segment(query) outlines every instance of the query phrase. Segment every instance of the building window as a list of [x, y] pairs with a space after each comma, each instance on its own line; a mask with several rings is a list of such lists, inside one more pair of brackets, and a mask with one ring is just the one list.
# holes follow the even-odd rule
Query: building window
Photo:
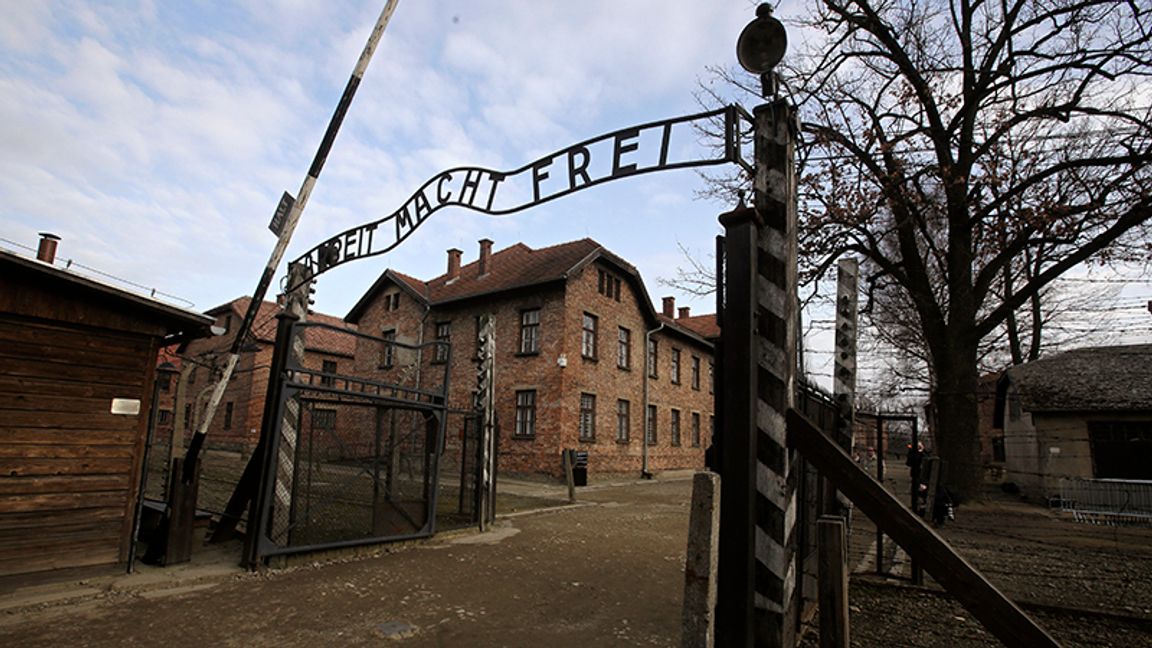
[[400, 303], [400, 293], [398, 292], [386, 294], [384, 298], [385, 302], [385, 311], [395, 311], [399, 309]]
[[336, 427], [336, 410], [332, 409], [314, 409], [312, 412], [312, 423], [313, 429], [322, 430], [334, 430]]
[[158, 421], [158, 425], [166, 426], [172, 424], [172, 411], [170, 410], [163, 409], [159, 411]]
[[525, 354], [535, 354], [539, 352], [540, 309], [523, 310], [520, 315], [520, 353]]
[[671, 352], [671, 375], [670, 379], [673, 384], [680, 384], [681, 374], [680, 350], [674, 348]]
[[160, 391], [165, 392], [169, 392], [171, 387], [171, 382], [172, 374], [168, 371], [159, 371], [158, 383]]
[[536, 421], [536, 390], [531, 390], [516, 391], [516, 409], [514, 433], [516, 437], [526, 438], [535, 437]]
[[382, 332], [382, 342], [381, 365], [384, 368], [393, 368], [395, 359], [395, 349], [396, 331], [393, 329]]
[[657, 341], [650, 338], [647, 345], [647, 369], [649, 377], [654, 378], [658, 378], [658, 365], [657, 361], [658, 355], [658, 348]]
[[671, 434], [670, 439], [672, 446], [681, 446], [681, 414], [680, 410], [672, 409], [670, 418], [671, 426], [670, 430]]
[[1099, 479], [1108, 478], [1115, 479], [1148, 480], [1152, 478], [1152, 420], [1100, 421], [1091, 419], [1087, 424], [1093, 471], [1093, 476]]
[[701, 423], [701, 414], [694, 412], [691, 416], [691, 441], [692, 447], [700, 447], [701, 443], [701, 431], [700, 427]]
[[648, 414], [647, 418], [646, 433], [646, 443], [650, 446], [656, 445], [657, 441], [657, 408], [653, 405], [649, 405], [647, 409]]
[[232, 422], [234, 407], [234, 402], [227, 402], [226, 404], [223, 423], [223, 429], [227, 430], [232, 428]]
[[629, 329], [622, 327], [618, 328], [618, 367], [622, 369], [630, 369], [631, 344], [631, 333]]
[[595, 395], [582, 393], [580, 399], [579, 438], [583, 441], [595, 440], [595, 409], [596, 399]]
[[186, 403], [184, 411], [184, 424], [185, 428], [191, 427], [191, 416], [192, 406]]
[[593, 359], [597, 359], [597, 339], [598, 317], [584, 312], [583, 319], [582, 342], [581, 348], [583, 357]]
[[337, 365], [336, 361], [328, 360], [322, 360], [322, 374], [320, 381], [321, 385], [328, 386], [333, 386], [335, 382], [334, 376], [331, 375], [337, 373]]
[[598, 270], [598, 292], [617, 301], [621, 301], [621, 287], [622, 283], [620, 279], [603, 270]]
[[694, 390], [700, 390], [700, 358], [693, 355], [691, 358], [691, 388]]
[[197, 368], [193, 367], [191, 371], [189, 372], [188, 376], [188, 380], [187, 384], [191, 386], [196, 384]]
[[630, 439], [630, 402], [626, 400], [617, 400], [617, 423], [616, 440], [620, 443], [629, 443]]
[[433, 358], [433, 363], [442, 363], [447, 362], [449, 356], [451, 327], [451, 322], [437, 322], [435, 325], [435, 335], [436, 343], [434, 347]]

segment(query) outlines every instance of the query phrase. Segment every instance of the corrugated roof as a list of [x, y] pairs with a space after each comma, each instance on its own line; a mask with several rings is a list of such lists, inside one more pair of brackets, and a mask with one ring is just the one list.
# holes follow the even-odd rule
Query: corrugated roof
[[1152, 411], [1152, 344], [1122, 346], [1096, 347], [1072, 350], [1013, 367], [1008, 370], [1009, 379], [1019, 392], [1023, 409], [1034, 412], [1079, 411]]

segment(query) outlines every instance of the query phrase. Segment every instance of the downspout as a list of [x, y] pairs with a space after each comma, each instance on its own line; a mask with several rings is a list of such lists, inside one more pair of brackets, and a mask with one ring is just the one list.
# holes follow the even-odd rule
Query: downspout
[[645, 359], [643, 369], [643, 415], [644, 425], [641, 436], [642, 450], [642, 469], [641, 478], [651, 479], [652, 475], [648, 466], [648, 445], [647, 432], [651, 424], [649, 420], [649, 387], [650, 373], [649, 368], [651, 360], [649, 356], [651, 344], [651, 335], [664, 329], [667, 324], [661, 323], [657, 328], [646, 331], [645, 339]]

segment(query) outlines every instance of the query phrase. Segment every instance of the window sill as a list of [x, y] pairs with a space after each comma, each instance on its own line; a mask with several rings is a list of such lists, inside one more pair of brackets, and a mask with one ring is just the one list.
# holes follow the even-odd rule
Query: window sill
[[535, 357], [540, 355], [540, 351], [533, 351], [527, 352], [521, 351], [514, 354], [515, 357]]
[[597, 440], [593, 437], [594, 438], [582, 438], [578, 439], [579, 443], [595, 444]]
[[516, 441], [535, 441], [535, 435], [517, 435], [513, 434], [509, 439]]
[[599, 359], [595, 356], [591, 356], [581, 355], [582, 359], [589, 362], [598, 363]]
[[619, 445], [630, 445], [630, 439], [617, 439], [616, 442]]

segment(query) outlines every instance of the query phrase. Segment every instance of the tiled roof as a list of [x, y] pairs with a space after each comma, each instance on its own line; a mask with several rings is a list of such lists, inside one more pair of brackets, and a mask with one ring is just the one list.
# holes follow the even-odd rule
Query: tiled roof
[[603, 248], [593, 240], [587, 238], [534, 250], [521, 242], [492, 254], [488, 264], [489, 272], [483, 276], [479, 276], [479, 260], [462, 266], [457, 279], [449, 281], [447, 272], [425, 283], [428, 297], [433, 304], [437, 304], [480, 295], [560, 280], [582, 261]]
[[1008, 370], [1009, 379], [1019, 392], [1023, 409], [1034, 412], [1077, 411], [1113, 411], [1152, 410], [1152, 344], [1087, 348], [1068, 351], [1013, 367]]
[[709, 341], [720, 337], [720, 328], [715, 314], [706, 314], [684, 318], [675, 319], [675, 323], [694, 332]]
[[681, 320], [666, 318], [655, 311], [637, 269], [589, 237], [538, 249], [519, 243], [491, 254], [487, 274], [480, 276], [478, 259], [461, 267], [456, 278], [451, 280], [445, 273], [426, 282], [392, 270], [386, 270], [350, 311], [345, 319], [355, 323], [375, 297], [387, 284], [394, 283], [401, 285], [433, 306], [501, 292], [562, 281], [570, 274], [597, 258], [619, 268], [631, 281], [651, 323], [660, 322], [669, 325], [669, 330], [691, 338], [700, 338], [707, 343], [710, 333], [718, 334], [714, 316], [706, 315]]
[[[341, 355], [353, 356], [355, 351], [355, 336], [342, 334], [328, 329], [316, 328], [308, 330], [306, 349]], [[276, 303], [263, 301], [258, 310], [253, 325], [253, 332], [258, 340], [274, 344], [277, 324], [276, 315], [282, 311]], [[210, 315], [218, 315], [226, 309], [231, 309], [237, 323], [243, 317], [251, 301], [251, 296], [243, 296], [206, 312]], [[307, 321], [329, 325], [339, 328], [355, 331], [356, 327], [337, 317], [317, 312], [308, 315]]]

